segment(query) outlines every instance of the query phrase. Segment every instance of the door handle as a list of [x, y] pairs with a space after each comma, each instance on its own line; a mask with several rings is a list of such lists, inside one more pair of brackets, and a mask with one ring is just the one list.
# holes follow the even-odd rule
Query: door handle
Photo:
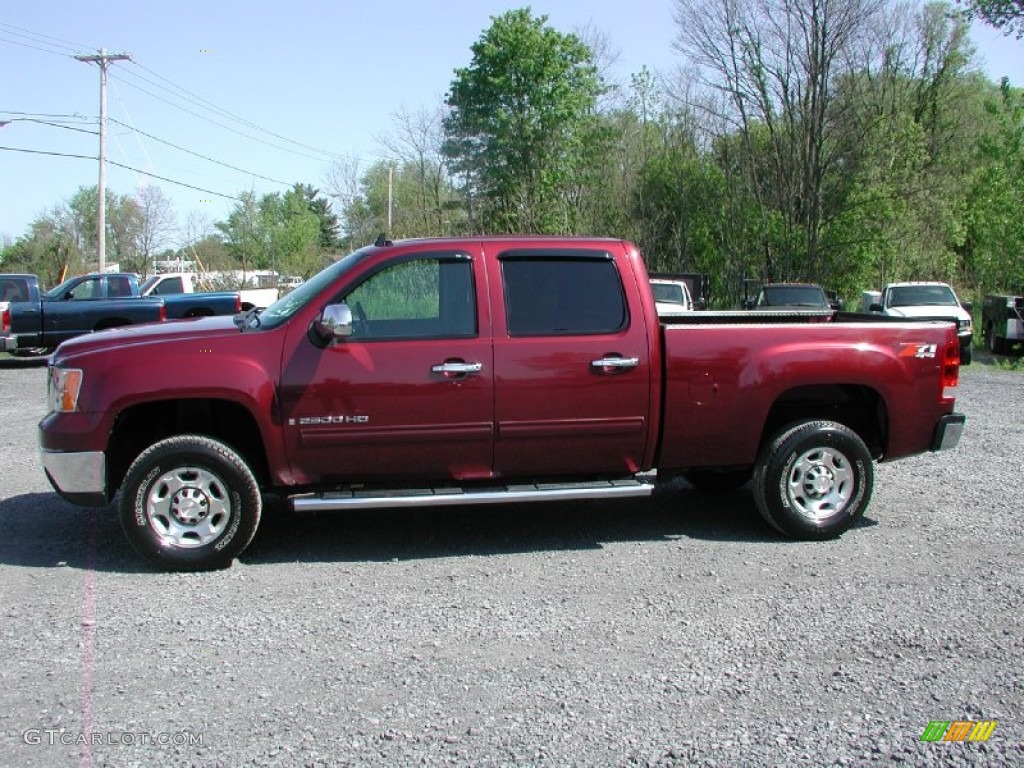
[[632, 357], [607, 356], [591, 362], [591, 367], [601, 372], [609, 372], [622, 371], [635, 368], [639, 365], [639, 357]]
[[447, 378], [464, 378], [470, 375], [479, 373], [483, 369], [483, 364], [479, 362], [469, 363], [462, 361], [446, 361], [446, 362], [432, 366], [431, 371], [436, 374], [440, 374]]

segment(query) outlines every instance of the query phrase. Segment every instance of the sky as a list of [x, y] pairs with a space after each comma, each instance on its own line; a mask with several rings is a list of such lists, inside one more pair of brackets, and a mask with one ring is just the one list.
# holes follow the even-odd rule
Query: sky
[[[106, 188], [119, 194], [132, 194], [147, 184], [158, 185], [171, 202], [181, 228], [192, 213], [212, 222], [226, 218], [240, 192], [282, 192], [298, 181], [324, 190], [332, 165], [358, 160], [360, 169], [388, 156], [380, 138], [396, 132], [396, 113], [437, 108], [451, 84], [455, 69], [471, 64], [471, 48], [497, 15], [528, 4], [497, 0], [387, 3], [376, 0], [292, 0], [286, 4], [232, 0], [179, 0], [162, 3], [115, 0], [50, 0], [46, 3], [8, 2], [0, 13], [0, 120], [0, 198], [0, 244], [26, 234], [30, 222], [98, 180], [99, 66], [74, 59], [75, 54], [128, 53], [132, 59], [109, 64]], [[644, 66], [655, 72], [669, 72], [684, 62], [672, 49], [674, 0], [547, 0], [528, 3], [535, 16], [547, 15], [549, 25], [564, 33], [587, 30], [602, 36], [616, 57], [610, 76], [623, 83]], [[977, 24], [972, 32], [983, 70], [995, 81], [1006, 75], [1014, 85], [1024, 85], [1024, 43]], [[88, 160], [42, 153], [86, 155]], [[183, 231], [170, 246], [184, 243]]]

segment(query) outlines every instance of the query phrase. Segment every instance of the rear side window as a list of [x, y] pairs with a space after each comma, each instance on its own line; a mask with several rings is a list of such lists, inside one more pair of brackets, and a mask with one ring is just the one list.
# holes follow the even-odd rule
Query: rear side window
[[508, 328], [510, 336], [530, 336], [616, 333], [626, 327], [628, 318], [624, 295], [617, 268], [608, 254], [597, 252], [592, 254], [576, 252], [566, 255], [515, 252], [501, 255], [501, 260]]

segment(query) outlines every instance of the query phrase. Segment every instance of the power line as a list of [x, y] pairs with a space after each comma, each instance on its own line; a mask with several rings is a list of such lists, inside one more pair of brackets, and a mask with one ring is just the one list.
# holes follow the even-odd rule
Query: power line
[[115, 75], [114, 79], [129, 87], [133, 88], [186, 113], [199, 118], [238, 135], [266, 146], [313, 160], [322, 161], [324, 157], [318, 157], [294, 150], [260, 139], [205, 116], [185, 108], [121, 78]]
[[[296, 146], [325, 155], [332, 158], [341, 158], [339, 154], [335, 152], [299, 142], [271, 131], [210, 102], [165, 78], [154, 71], [137, 62], [133, 61], [136, 66], [145, 71], [214, 111], [262, 133]], [[157, 85], [135, 73], [130, 73], [151, 84]]]
[[0, 124], [5, 124], [13, 122], [29, 122], [63, 129], [78, 132], [94, 135], [98, 135], [98, 131], [93, 131], [68, 125], [65, 125], [55, 122], [33, 118], [11, 118], [13, 119], [0, 121]]
[[[155, 174], [124, 164], [111, 160], [106, 161], [120, 168], [183, 187], [228, 199], [240, 201], [239, 197], [207, 189]], [[0, 146], [0, 150], [50, 156], [89, 160], [96, 161], [98, 156], [19, 148]]]
[[57, 37], [35, 32], [31, 30], [4, 22], [0, 22], [0, 27], [4, 27], [10, 30], [16, 30], [10, 34], [15, 34], [24, 33], [20, 35], [25, 37], [30, 36], [37, 38], [43, 38], [47, 40], [52, 40], [63, 44], [73, 49], [85, 49], [90, 47], [81, 44], [65, 40]]
[[71, 53], [60, 52], [19, 41], [9, 39], [4, 37], [0, 37], [0, 42], [4, 42], [9, 44], [23, 47], [62, 57], [72, 57]]
[[248, 170], [231, 165], [180, 146], [143, 131], [113, 118], [108, 118], [109, 121], [148, 138], [204, 160], [208, 161], [232, 170], [237, 171], [258, 178], [286, 186], [291, 186], [290, 182], [286, 182], [259, 174]]

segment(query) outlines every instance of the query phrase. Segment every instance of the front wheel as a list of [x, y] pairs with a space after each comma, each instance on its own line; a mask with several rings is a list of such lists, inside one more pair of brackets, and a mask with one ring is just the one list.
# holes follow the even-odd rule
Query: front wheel
[[850, 528], [864, 513], [873, 490], [873, 467], [871, 455], [859, 436], [844, 425], [829, 421], [804, 421], [782, 430], [763, 448], [752, 482], [756, 504], [765, 520], [786, 535], [803, 540], [821, 540], [838, 536]]
[[219, 441], [199, 435], [171, 437], [152, 445], [136, 458], [126, 474], [120, 501], [121, 524], [130, 542], [144, 557], [161, 567], [184, 571], [208, 570], [227, 567], [251, 542], [261, 518], [262, 499], [254, 476], [242, 458], [230, 448]]

